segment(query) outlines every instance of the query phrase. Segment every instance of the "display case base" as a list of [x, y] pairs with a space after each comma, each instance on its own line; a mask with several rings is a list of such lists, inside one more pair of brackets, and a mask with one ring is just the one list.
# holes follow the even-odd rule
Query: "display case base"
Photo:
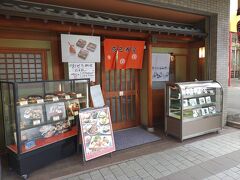
[[215, 115], [213, 116], [212, 116], [201, 118], [192, 119], [191, 121], [184, 121], [182, 122], [181, 120], [171, 117], [167, 117], [167, 121], [168, 123], [166, 127], [166, 132], [164, 132], [168, 135], [171, 135], [175, 137], [180, 139], [181, 141], [198, 136], [213, 132], [217, 132], [222, 129], [222, 123], [221, 125], [222, 120], [222, 116], [220, 115]]
[[49, 164], [53, 162], [67, 157], [76, 153], [77, 136], [73, 136], [73, 137], [68, 138], [55, 143], [38, 149], [27, 153], [21, 154], [17, 154], [9, 150], [8, 156], [9, 164], [10, 168], [16, 170], [17, 174], [18, 174], [23, 177], [28, 177], [30, 173]]

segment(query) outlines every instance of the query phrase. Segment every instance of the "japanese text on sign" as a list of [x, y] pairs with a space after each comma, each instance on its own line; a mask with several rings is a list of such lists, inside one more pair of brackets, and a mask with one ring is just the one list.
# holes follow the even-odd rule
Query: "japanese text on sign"
[[95, 63], [68, 63], [69, 77], [69, 79], [77, 79], [86, 78], [90, 78], [90, 82], [91, 81], [95, 82]]
[[168, 54], [153, 53], [152, 56], [152, 81], [169, 81], [169, 73], [170, 59], [170, 55]]

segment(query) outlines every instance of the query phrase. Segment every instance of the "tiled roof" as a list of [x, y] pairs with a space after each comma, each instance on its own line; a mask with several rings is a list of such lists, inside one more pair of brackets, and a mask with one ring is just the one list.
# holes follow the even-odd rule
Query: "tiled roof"
[[36, 19], [41, 19], [49, 21], [70, 22], [78, 24], [84, 24], [97, 25], [107, 27], [126, 28], [131, 30], [148, 31], [162, 33], [170, 33], [181, 35], [190, 35], [192, 36], [203, 37], [207, 35], [200, 29], [190, 24], [177, 23], [139, 17], [128, 16], [116, 14], [99, 12], [95, 11], [65, 7], [46, 4], [29, 2], [25, 1], [17, 0], [10, 1], [4, 0], [0, 2], [0, 14], [4, 15], [7, 17], [22, 17]]

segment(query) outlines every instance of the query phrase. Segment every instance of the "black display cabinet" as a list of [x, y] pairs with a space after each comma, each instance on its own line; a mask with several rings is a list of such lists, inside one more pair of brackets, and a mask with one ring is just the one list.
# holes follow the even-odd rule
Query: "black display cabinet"
[[17, 173], [26, 179], [31, 172], [44, 166], [52, 162], [66, 157], [76, 152], [77, 148], [78, 115], [79, 109], [88, 108], [89, 106], [89, 79], [79, 79], [75, 80], [44, 81], [28, 82], [0, 82], [1, 98], [1, 102], [5, 131], [5, 136], [6, 148], [8, 152], [9, 162], [10, 168], [15, 169]]

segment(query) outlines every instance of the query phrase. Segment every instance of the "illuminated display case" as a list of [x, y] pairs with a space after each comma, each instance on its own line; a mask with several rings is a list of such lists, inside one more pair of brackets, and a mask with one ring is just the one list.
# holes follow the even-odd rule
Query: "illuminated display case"
[[21, 175], [26, 175], [37, 168], [49, 163], [49, 160], [56, 160], [76, 152], [77, 128], [78, 113], [80, 109], [89, 107], [89, 79], [78, 79], [76, 80], [46, 81], [28, 82], [0, 82], [1, 94], [1, 103], [5, 129], [5, 139], [6, 147], [9, 152], [9, 161], [11, 166]]
[[166, 134], [172, 135], [182, 140], [186, 139], [207, 133], [211, 132], [218, 131], [222, 128], [222, 117], [223, 95], [223, 91], [221, 86], [218, 82], [214, 81], [194, 81], [196, 82], [172, 83], [168, 83], [166, 86], [166, 107], [165, 126], [165, 130]]

